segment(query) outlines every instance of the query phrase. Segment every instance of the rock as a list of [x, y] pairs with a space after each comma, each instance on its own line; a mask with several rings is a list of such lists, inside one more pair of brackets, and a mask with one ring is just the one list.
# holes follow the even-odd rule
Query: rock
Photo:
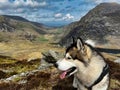
[[41, 58], [40, 64], [41, 64], [38, 69], [41, 70], [41, 69], [45, 69], [49, 67], [53, 66], [54, 63], [58, 60], [63, 57], [63, 55], [55, 51], [51, 50], [47, 51], [49, 52], [42, 53], [43, 55], [42, 60]]
[[49, 52], [43, 53], [42, 52], [43, 56], [41, 62], [41, 64], [44, 64], [47, 63], [45, 64], [50, 63], [54, 63], [62, 57], [64, 56], [59, 53], [52, 50], [47, 51]]
[[18, 75], [14, 75], [8, 78], [5, 79], [8, 81], [13, 81], [16, 77], [17, 79]]
[[22, 80], [17, 83], [19, 84], [23, 84], [27, 83], [27, 80]]
[[55, 58], [56, 59], [58, 59], [58, 52], [52, 51], [54, 50], [49, 50], [49, 54]]
[[27, 57], [28, 58], [27, 61], [30, 62], [41, 58], [42, 56], [40, 52], [34, 52], [30, 53]]
[[54, 65], [52, 64], [43, 64], [37, 68], [40, 70], [43, 70], [48, 68]]
[[120, 11], [119, 13], [120, 9], [120, 4], [110, 3], [101, 3], [101, 4], [97, 6], [91, 10], [83, 17], [78, 21], [76, 22], [74, 22], [62, 28], [64, 30], [64, 34], [60, 37], [62, 38], [59, 42], [60, 45], [65, 46], [69, 46], [72, 41], [72, 37], [76, 37], [74, 38], [80, 37], [84, 39], [84, 40], [91, 39], [99, 42], [100, 43], [105, 43], [110, 41], [114, 41], [112, 39], [108, 40], [105, 38], [108, 36], [119, 36], [120, 34]]

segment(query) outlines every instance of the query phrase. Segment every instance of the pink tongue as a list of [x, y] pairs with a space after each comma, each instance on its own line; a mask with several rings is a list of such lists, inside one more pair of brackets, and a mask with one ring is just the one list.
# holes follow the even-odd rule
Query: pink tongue
[[65, 70], [60, 76], [60, 79], [64, 79], [67, 73]]

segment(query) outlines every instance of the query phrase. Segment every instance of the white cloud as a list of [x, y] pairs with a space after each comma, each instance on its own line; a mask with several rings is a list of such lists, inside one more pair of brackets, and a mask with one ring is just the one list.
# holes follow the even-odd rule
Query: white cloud
[[[23, 0], [20, 1], [24, 1], [24, 4], [22, 5], [34, 7], [39, 6], [46, 6], [47, 4], [45, 1], [37, 3], [39, 2], [31, 0], [26, 0], [26, 2]], [[15, 1], [19, 1], [21, 0], [17, 0]]]
[[61, 18], [62, 17], [62, 13], [58, 13], [53, 16], [56, 18]]
[[63, 21], [74, 20], [75, 19], [74, 16], [73, 16], [69, 13], [68, 13], [64, 15], [61, 13], [58, 13], [54, 14], [54, 21]]
[[90, 0], [98, 4], [100, 3], [107, 2], [116, 2], [116, 3], [120, 2], [120, 0]]
[[68, 13], [69, 14], [67, 14], [61, 19], [66, 20], [73, 20], [74, 19], [74, 15], [73, 17], [72, 15]]
[[102, 3], [104, 1], [102, 0], [92, 0], [96, 3]]
[[8, 0], [0, 0], [0, 3], [4, 3], [9, 2]]
[[48, 3], [44, 1], [38, 4], [41, 6], [46, 6], [47, 4]]
[[120, 2], [120, 0], [105, 0], [108, 2]]
[[22, 7], [42, 7], [47, 5], [47, 4], [44, 0], [43, 2], [39, 2], [32, 0], [25, 0], [27, 1], [23, 0], [16, 0], [12, 2], [11, 2], [8, 0], [0, 0], [0, 8], [4, 9], [2, 8], [9, 8], [7, 9], [11, 8]]
[[17, 11], [15, 12], [21, 13], [25, 10], [23, 8], [19, 8], [15, 10]]

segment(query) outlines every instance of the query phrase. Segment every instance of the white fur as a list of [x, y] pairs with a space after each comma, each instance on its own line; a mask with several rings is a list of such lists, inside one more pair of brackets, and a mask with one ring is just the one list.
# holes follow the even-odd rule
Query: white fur
[[68, 61], [69, 60], [61, 59], [63, 60], [59, 60], [56, 62], [58, 65], [58, 69], [62, 71], [65, 71], [71, 68], [71, 67], [75, 67], [77, 66], [73, 63]]
[[94, 47], [95, 47], [96, 43], [96, 42], [90, 39], [86, 40], [85, 43], [86, 43]]
[[73, 87], [76, 88], [77, 88], [78, 82], [76, 77], [74, 75], [73, 83]]
[[107, 90], [108, 86], [109, 80], [107, 80], [109, 75], [108, 73], [102, 80], [101, 82], [93, 87], [93, 90]]
[[66, 58], [72, 58], [68, 52], [65, 57]]

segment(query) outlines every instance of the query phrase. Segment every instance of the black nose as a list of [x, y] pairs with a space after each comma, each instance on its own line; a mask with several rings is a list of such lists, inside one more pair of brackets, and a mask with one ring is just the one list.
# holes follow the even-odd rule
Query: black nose
[[56, 62], [54, 65], [57, 69], [58, 65]]

